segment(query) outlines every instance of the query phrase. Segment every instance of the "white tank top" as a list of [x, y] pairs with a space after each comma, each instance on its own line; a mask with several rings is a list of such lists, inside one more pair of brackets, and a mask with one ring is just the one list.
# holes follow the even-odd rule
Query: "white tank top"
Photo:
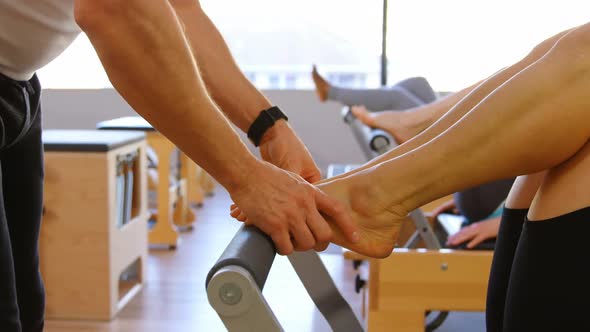
[[36, 71], [50, 62], [66, 49], [80, 32], [74, 18], [74, 0], [0, 0], [0, 73], [17, 80], [29, 80]]

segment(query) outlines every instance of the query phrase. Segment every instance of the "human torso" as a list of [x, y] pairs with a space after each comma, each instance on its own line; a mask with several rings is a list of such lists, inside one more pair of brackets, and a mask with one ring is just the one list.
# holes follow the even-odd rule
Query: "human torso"
[[17, 80], [28, 80], [34, 72], [50, 62], [67, 48], [80, 32], [80, 30], [75, 22], [73, 12], [74, 0], [0, 0], [0, 73]]

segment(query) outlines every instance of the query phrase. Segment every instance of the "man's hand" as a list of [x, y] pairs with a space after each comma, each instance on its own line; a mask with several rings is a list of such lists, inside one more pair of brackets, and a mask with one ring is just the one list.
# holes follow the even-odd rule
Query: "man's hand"
[[499, 229], [500, 217], [489, 219], [474, 223], [461, 229], [460, 231], [448, 238], [447, 245], [452, 246], [457, 246], [465, 242], [469, 241], [466, 247], [470, 249], [489, 239], [497, 237]]
[[291, 128], [286, 121], [281, 120], [268, 130], [262, 138], [260, 146], [260, 153], [262, 158], [278, 167], [299, 175], [308, 182], [313, 183], [321, 180], [321, 174], [319, 169], [314, 162], [308, 150]]
[[288, 255], [294, 250], [302, 251], [325, 246], [332, 238], [332, 230], [322, 215], [332, 220], [342, 231], [351, 242], [358, 242], [358, 233], [351, 217], [345, 211], [344, 207], [338, 200], [331, 198], [296, 174], [282, 170], [266, 162], [261, 162], [259, 166], [249, 174], [247, 184], [230, 191], [230, 195], [239, 208], [234, 208], [231, 214], [235, 217], [242, 215], [241, 220], [254, 225], [270, 236], [276, 245], [279, 254]]

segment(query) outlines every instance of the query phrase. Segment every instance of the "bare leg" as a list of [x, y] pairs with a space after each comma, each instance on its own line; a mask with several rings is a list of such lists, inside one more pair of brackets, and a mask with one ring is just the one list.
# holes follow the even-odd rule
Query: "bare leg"
[[[540, 59], [503, 84], [441, 135], [403, 156], [377, 166], [373, 175], [382, 180], [384, 192], [394, 193], [395, 198], [388, 203], [412, 209], [439, 196], [448, 194], [448, 189], [455, 191], [476, 184], [520, 174], [526, 174], [556, 167], [574, 155], [584, 146], [590, 134], [590, 129], [587, 118], [590, 101], [587, 97], [587, 90], [590, 85], [590, 60], [580, 56], [588, 46], [585, 40], [590, 34], [590, 24], [571, 32], [562, 38], [553, 49]], [[405, 190], [401, 190], [398, 177], [415, 180]], [[446, 165], [433, 170], [430, 165]]]
[[359, 168], [347, 174], [331, 179], [337, 179], [367, 169], [380, 163], [400, 156], [425, 144], [447, 130], [481, 102], [486, 97], [523, 70], [533, 64], [546, 54], [564, 36], [574, 29], [570, 29], [553, 36], [535, 47], [525, 58], [513, 65], [500, 71], [484, 81], [438, 101], [426, 106], [440, 108], [438, 111], [433, 111], [439, 116], [433, 116], [434, 123], [425, 130], [411, 139], [406, 143], [381, 156], [376, 158]]
[[535, 220], [548, 219], [590, 206], [590, 176], [587, 175], [590, 168], [590, 144], [586, 144], [586, 146], [565, 163], [558, 166], [549, 171], [534, 199], [529, 214], [529, 220]]
[[[490, 181], [557, 167], [576, 154], [586, 143], [590, 135], [590, 125], [586, 119], [590, 102], [587, 97], [587, 90], [590, 85], [590, 60], [578, 55], [586, 53], [589, 47], [585, 41], [590, 35], [590, 25], [586, 25], [568, 33], [544, 56], [500, 86], [463, 116], [460, 120], [434, 139], [403, 155], [360, 172], [326, 184], [322, 189], [344, 201], [352, 211], [360, 226], [364, 229], [363, 236], [371, 238], [353, 249], [374, 256], [388, 255], [386, 243], [390, 247], [397, 234], [402, 219], [410, 211], [426, 203], [450, 193]], [[379, 238], [371, 233], [380, 232]], [[384, 244], [380, 248], [373, 243]], [[382, 251], [372, 251], [376, 247]]]
[[506, 200], [505, 207], [513, 209], [529, 209], [534, 198], [548, 171], [542, 171], [537, 173], [517, 177]]

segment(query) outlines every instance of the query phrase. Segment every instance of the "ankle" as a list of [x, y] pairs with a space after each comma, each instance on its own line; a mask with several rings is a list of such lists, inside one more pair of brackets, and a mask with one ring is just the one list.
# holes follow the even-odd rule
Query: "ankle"
[[403, 179], [394, 180], [397, 174], [391, 173], [390, 169], [379, 164], [363, 171], [367, 173], [362, 175], [366, 177], [359, 186], [358, 191], [363, 191], [366, 202], [359, 199], [358, 206], [366, 211], [377, 214], [386, 212], [398, 218], [405, 218], [413, 209], [410, 207], [411, 203], [404, 198], [403, 190], [389, 188], [391, 183], [404, 183]]
[[379, 215], [385, 212], [393, 213], [394, 215], [402, 217], [408, 214], [401, 206], [393, 206], [388, 202], [395, 201], [387, 191], [384, 185], [384, 181], [380, 178], [376, 167], [372, 167], [357, 173], [353, 176], [346, 178], [350, 182], [348, 188], [349, 192], [350, 204], [351, 209], [356, 213], [364, 217], [369, 217]]

